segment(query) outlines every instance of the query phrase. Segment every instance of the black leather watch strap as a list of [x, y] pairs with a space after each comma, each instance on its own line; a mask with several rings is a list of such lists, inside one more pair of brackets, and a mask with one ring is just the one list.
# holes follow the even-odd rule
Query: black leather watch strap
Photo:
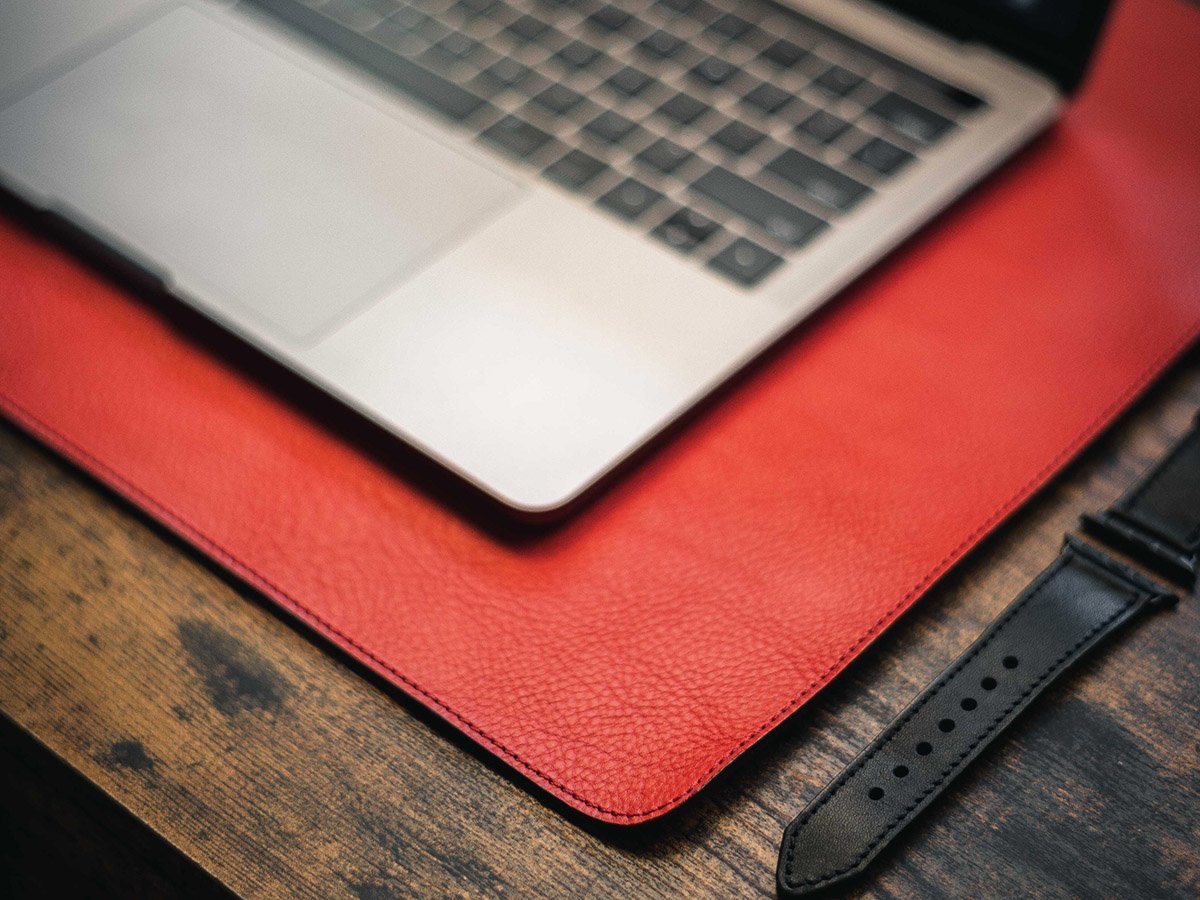
[[1189, 588], [1195, 584], [1200, 557], [1200, 416], [1191, 430], [1166, 457], [1148, 471], [1128, 492], [1101, 514], [1083, 516], [1084, 528], [1110, 545], [1127, 553], [1157, 573]]
[[789, 825], [785, 833], [776, 877], [781, 896], [799, 897], [834, 889], [861, 872], [971, 761], [1065, 669], [1145, 608], [1175, 602], [1171, 594], [1084, 542], [1069, 537], [1059, 558], [1022, 592], [991, 626], [952, 664], [834, 781]]

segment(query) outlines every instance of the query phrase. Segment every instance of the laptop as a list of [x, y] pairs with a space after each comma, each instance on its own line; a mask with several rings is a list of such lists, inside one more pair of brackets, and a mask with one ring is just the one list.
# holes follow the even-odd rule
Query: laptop
[[[560, 513], [1050, 123], [1081, 77], [1106, 12], [1105, 0], [251, 0], [124, 0], [120, 16], [54, 0], [7, 0], [0, 55], [21, 64], [0, 96], [0, 182], [9, 195], [64, 222], [162, 286], [164, 302], [188, 304], [522, 516]], [[62, 30], [47, 61], [25, 51]]]

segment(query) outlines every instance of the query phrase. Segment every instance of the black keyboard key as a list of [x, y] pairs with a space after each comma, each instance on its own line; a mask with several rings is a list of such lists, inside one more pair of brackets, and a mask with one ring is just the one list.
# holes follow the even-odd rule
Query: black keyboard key
[[890, 92], [870, 106], [868, 111], [885, 122], [899, 133], [918, 143], [933, 144], [955, 125], [951, 120], [915, 102]]
[[802, 47], [788, 40], [782, 39], [773, 43], [762, 52], [761, 56], [781, 68], [788, 69], [793, 67], [809, 55], [809, 51]]
[[767, 82], [763, 82], [743, 96], [743, 102], [748, 105], [768, 114], [776, 113], [792, 100], [792, 93]]
[[719, 86], [724, 84], [739, 71], [734, 65], [716, 56], [709, 56], [692, 68], [689, 74], [695, 79], [711, 86]]
[[630, 221], [637, 218], [664, 197], [661, 193], [632, 178], [628, 178], [600, 198], [599, 205]]
[[[392, 18], [384, 20], [369, 32], [371, 39], [403, 55], [409, 55], [420, 49], [426, 43], [417, 30]], [[413, 11], [416, 17], [424, 22], [428, 22], [427, 17]]]
[[769, 171], [785, 180], [818, 202], [832, 209], [845, 212], [854, 207], [860, 200], [872, 191], [869, 187], [834, 169], [795, 150], [788, 149], [766, 166]]
[[606, 83], [611, 89], [627, 97], [632, 97], [636, 96], [646, 89], [654, 80], [651, 76], [633, 67], [625, 67], [608, 79]]
[[461, 59], [478, 50], [480, 46], [477, 42], [461, 32], [452, 32], [438, 42], [435, 47], [454, 58]]
[[437, 113], [454, 120], [465, 119], [486, 105], [483, 99], [412, 61], [396, 54], [367, 36], [354, 31], [306, 7], [291, 3], [281, 3], [274, 0], [258, 0], [264, 6], [298, 28], [311, 34], [332, 49], [344, 55], [375, 76], [387, 82], [411, 98]]
[[415, 31], [424, 27], [431, 21], [429, 17], [414, 7], [406, 6], [387, 18], [386, 22], [391, 25], [411, 31]]
[[424, 65], [436, 70], [443, 70], [455, 67], [461, 60], [436, 45], [427, 49], [424, 53], [420, 55], [420, 62]]
[[486, 70], [488, 74], [503, 84], [510, 86], [517, 84], [530, 74], [530, 68], [511, 58], [502, 58]]
[[484, 42], [477, 42], [477, 49], [465, 57], [465, 61], [473, 65], [476, 71], [486, 69], [501, 58], [497, 52], [493, 50]]
[[780, 257], [744, 238], [739, 238], [728, 247], [709, 261], [708, 265], [715, 270], [729, 277], [741, 285], [748, 287], [755, 285], [783, 262]]
[[679, 52], [686, 44], [683, 40], [665, 31], [660, 30], [650, 34], [637, 45], [638, 49], [648, 55], [662, 59], [669, 59]]
[[550, 135], [538, 128], [514, 116], [508, 115], [483, 131], [479, 136], [484, 140], [508, 153], [518, 159], [523, 159], [539, 150], [551, 139]]
[[603, 162], [588, 154], [578, 150], [572, 150], [544, 170], [544, 175], [559, 184], [571, 189], [581, 189], [601, 174], [607, 167]]
[[583, 130], [588, 134], [597, 139], [609, 143], [616, 143], [639, 130], [635, 122], [611, 110], [606, 110], [586, 125]]
[[801, 122], [797, 127], [797, 131], [820, 143], [829, 143], [835, 140], [851, 126], [849, 122], [831, 113], [822, 110], [816, 112]]
[[510, 58], [501, 58], [478, 75], [474, 80], [473, 84], [489, 95], [499, 93], [515, 86], [530, 78], [531, 70], [522, 64]]
[[859, 150], [853, 154], [853, 158], [868, 167], [883, 175], [891, 175], [900, 170], [914, 159], [913, 155], [905, 150], [880, 138], [876, 138], [871, 140]]
[[614, 6], [606, 5], [595, 11], [585, 20], [588, 24], [601, 30], [612, 32], [618, 31], [630, 22], [634, 16]]
[[885, 66], [892, 74], [927, 91], [931, 91], [963, 111], [974, 110], [987, 106], [987, 101], [960, 88], [942, 81], [933, 76], [883, 52], [876, 47], [862, 42], [845, 34], [794, 9], [779, 4], [780, 10], [806, 31], [824, 39], [828, 39], [840, 45], [868, 64]]
[[485, 14], [497, 6], [499, 0], [459, 0], [455, 7], [465, 18], [469, 18]]
[[712, 238], [722, 230], [717, 223], [693, 210], [681, 208], [653, 230], [652, 234], [662, 240], [673, 248], [682, 252], [688, 252]]
[[798, 247], [803, 245], [827, 226], [824, 221], [768, 191], [725, 169], [714, 167], [692, 185], [693, 189], [759, 226], [777, 240]]
[[635, 159], [665, 174], [670, 174], [691, 160], [695, 158], [690, 151], [667, 139], [663, 138], [651, 144], [639, 153]]
[[505, 30], [514, 36], [522, 40], [529, 41], [537, 40], [549, 30], [550, 25], [530, 15], [523, 15], [506, 26]]
[[385, 15], [396, 11], [392, 9], [381, 13], [373, 10], [366, 5], [352, 0], [329, 0], [322, 8], [322, 13], [355, 30], [366, 30], [378, 24]]
[[703, 102], [685, 93], [678, 93], [658, 107], [658, 113], [680, 124], [690, 124], [709, 111], [710, 107]]
[[533, 98], [535, 103], [552, 112], [561, 115], [573, 108], [583, 101], [583, 95], [559, 83], [553, 83]]
[[468, 55], [479, 51], [479, 45], [471, 39], [460, 33], [451, 33], [427, 50], [422, 56], [422, 61], [431, 65], [436, 68], [452, 68], [463, 61]]
[[734, 120], [725, 125], [712, 135], [711, 141], [737, 154], [745, 154], [754, 147], [766, 137], [764, 133], [744, 123]]
[[719, 17], [708, 26], [707, 33], [715, 39], [728, 41], [735, 40], [743, 36], [753, 28], [752, 23], [732, 13], [727, 13]]
[[580, 69], [587, 67], [600, 56], [600, 51], [584, 42], [576, 40], [572, 41], [561, 48], [555, 55], [558, 60], [569, 67]]
[[355, 0], [361, 5], [371, 10], [381, 16], [388, 16], [393, 14], [403, 7], [405, 0]]
[[861, 76], [849, 70], [839, 66], [832, 66], [814, 80], [813, 84], [827, 93], [836, 97], [845, 97], [861, 84], [864, 80]]

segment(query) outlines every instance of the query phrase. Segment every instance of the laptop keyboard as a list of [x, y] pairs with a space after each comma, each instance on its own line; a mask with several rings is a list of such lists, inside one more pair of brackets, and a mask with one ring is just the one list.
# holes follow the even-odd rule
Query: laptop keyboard
[[473, 133], [484, 145], [629, 224], [743, 287], [751, 287], [838, 226], [838, 222], [987, 104], [982, 100], [800, 14], [762, 0], [740, 0], [727, 10], [707, 0], [252, 0], [436, 113]]

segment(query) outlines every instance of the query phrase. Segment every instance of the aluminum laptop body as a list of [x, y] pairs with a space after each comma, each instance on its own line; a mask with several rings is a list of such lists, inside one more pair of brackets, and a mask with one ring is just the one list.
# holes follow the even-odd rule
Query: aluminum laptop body
[[100, 11], [68, 0], [12, 0], [0, 20], [0, 184], [27, 204], [60, 217], [152, 276], [175, 298], [189, 304], [520, 514], [543, 517], [562, 510], [1051, 122], [1088, 56], [1105, 4], [978, 1], [958, 4], [716, 0], [272, 0], [239, 4], [191, 0], [123, 0]]

